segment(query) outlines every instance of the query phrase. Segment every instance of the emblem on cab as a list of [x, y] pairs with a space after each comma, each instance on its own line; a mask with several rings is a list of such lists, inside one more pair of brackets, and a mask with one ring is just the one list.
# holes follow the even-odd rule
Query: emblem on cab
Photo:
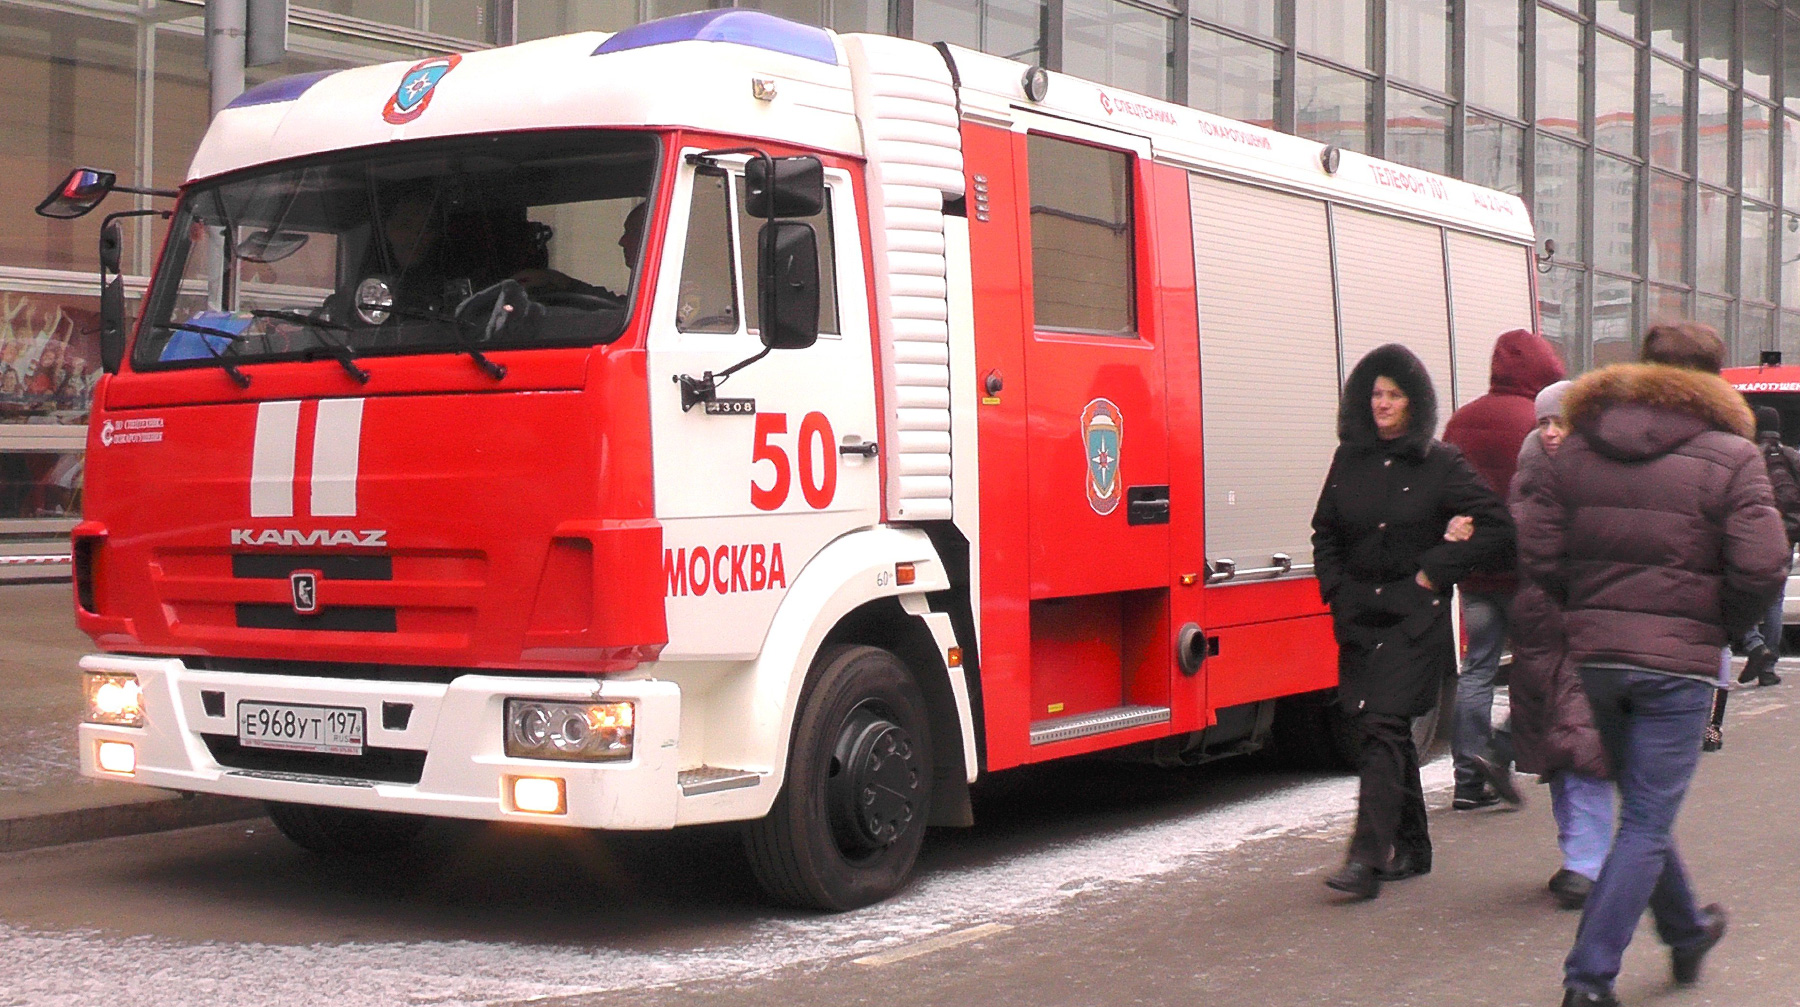
[[319, 571], [303, 570], [290, 573], [290, 583], [293, 608], [297, 614], [305, 615], [316, 614], [319, 610], [317, 592]]
[[1091, 508], [1099, 515], [1108, 515], [1117, 508], [1122, 494], [1119, 470], [1122, 441], [1122, 419], [1118, 406], [1104, 398], [1096, 398], [1088, 403], [1081, 413], [1082, 439], [1086, 457], [1086, 495]]
[[403, 76], [393, 95], [388, 100], [383, 111], [383, 119], [390, 124], [405, 124], [417, 118], [425, 111], [438, 84], [444, 76], [460, 62], [460, 55], [451, 54], [423, 60], [411, 67]]

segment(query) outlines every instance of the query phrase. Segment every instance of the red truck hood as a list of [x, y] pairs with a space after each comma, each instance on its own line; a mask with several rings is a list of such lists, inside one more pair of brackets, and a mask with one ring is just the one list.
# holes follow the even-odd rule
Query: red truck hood
[[[93, 612], [78, 606], [78, 622], [106, 649], [242, 660], [613, 671], [654, 655], [664, 641], [659, 530], [653, 516], [641, 353], [542, 350], [502, 382], [492, 382], [465, 360], [383, 361], [366, 387], [339, 381], [314, 362], [260, 380], [239, 397], [220, 374], [125, 375], [102, 390], [90, 427], [84, 523], [76, 532], [77, 554], [91, 565]], [[467, 368], [445, 387], [431, 376], [445, 366]], [[193, 382], [206, 380], [214, 401], [194, 405]]]

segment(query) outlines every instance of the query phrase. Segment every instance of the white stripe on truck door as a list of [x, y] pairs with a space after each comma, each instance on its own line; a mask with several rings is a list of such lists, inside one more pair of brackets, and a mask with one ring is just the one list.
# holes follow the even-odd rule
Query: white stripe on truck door
[[292, 517], [294, 513], [294, 476], [300, 402], [296, 401], [261, 402], [258, 409], [251, 480], [251, 517]]
[[353, 516], [357, 513], [357, 485], [360, 455], [360, 440], [364, 399], [321, 400], [316, 421], [311, 480], [311, 513], [314, 517]]

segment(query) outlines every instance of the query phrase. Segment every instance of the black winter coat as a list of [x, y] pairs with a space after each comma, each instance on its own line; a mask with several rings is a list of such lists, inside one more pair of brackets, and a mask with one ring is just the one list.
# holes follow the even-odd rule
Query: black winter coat
[[[1506, 507], [1456, 449], [1430, 438], [1435, 426], [1435, 397], [1421, 363], [1401, 346], [1373, 350], [1351, 373], [1340, 409], [1340, 442], [1313, 518], [1314, 560], [1322, 597], [1331, 608], [1339, 650], [1340, 701], [1347, 713], [1365, 712], [1408, 717], [1423, 715], [1435, 705], [1442, 684], [1457, 671], [1456, 649], [1451, 629], [1451, 587], [1470, 572], [1507, 570], [1513, 562], [1513, 525]], [[1375, 436], [1368, 394], [1378, 375], [1391, 377], [1411, 399], [1411, 432], [1405, 437], [1384, 442]], [[1460, 514], [1474, 518], [1475, 534], [1466, 542], [1448, 543], [1443, 538], [1449, 520]], [[1422, 569], [1436, 589], [1428, 591], [1413, 580]]]

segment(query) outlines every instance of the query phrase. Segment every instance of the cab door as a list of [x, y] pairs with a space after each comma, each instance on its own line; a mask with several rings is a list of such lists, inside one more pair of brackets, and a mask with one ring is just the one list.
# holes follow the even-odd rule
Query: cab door
[[663, 657], [741, 659], [759, 654], [768, 624], [794, 578], [820, 548], [845, 532], [878, 520], [879, 461], [853, 448], [877, 439], [869, 313], [853, 184], [846, 169], [828, 165], [826, 208], [808, 221], [819, 237], [821, 294], [820, 337], [809, 349], [773, 351], [717, 386], [722, 409], [684, 403], [676, 377], [718, 373], [762, 351], [756, 314], [756, 237], [762, 222], [743, 214], [742, 156], [709, 164], [682, 164], [674, 191], [647, 343], [656, 516], [662, 524], [669, 642]]
[[1162, 334], [1155, 330], [1149, 275], [1148, 146], [1141, 138], [1054, 120], [1027, 121], [1022, 162], [1016, 159], [1014, 185], [1023, 198], [1021, 254], [1029, 257], [1024, 297], [1031, 321], [1024, 332], [1031, 664], [1031, 740], [1035, 758], [1068, 753], [1064, 741], [1168, 722], [1172, 666], [1169, 638], [1169, 447]]

